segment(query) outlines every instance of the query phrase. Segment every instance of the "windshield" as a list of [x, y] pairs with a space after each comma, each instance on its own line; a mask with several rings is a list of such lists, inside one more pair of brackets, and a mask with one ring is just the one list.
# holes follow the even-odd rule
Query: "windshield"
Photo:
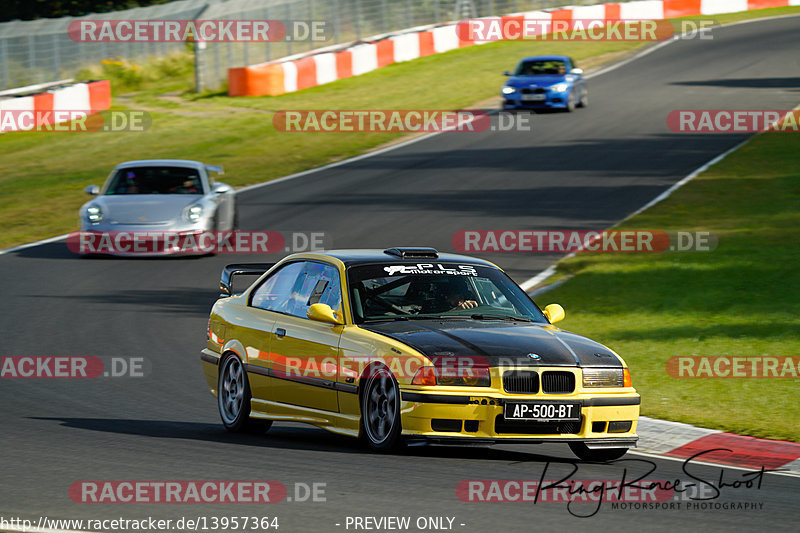
[[198, 171], [192, 168], [178, 167], [131, 167], [118, 170], [112, 178], [105, 193], [107, 195], [142, 194], [202, 194], [202, 183]]
[[559, 60], [533, 60], [531, 61], [522, 61], [518, 66], [514, 74], [520, 76], [553, 75], [566, 75], [566, 66], [564, 62]]
[[444, 316], [465, 316], [482, 315], [476, 318], [499, 319], [505, 318], [547, 323], [542, 313], [527, 295], [502, 271], [489, 267], [448, 263], [435, 263], [401, 264], [384, 263], [376, 265], [355, 266], [347, 270], [355, 323], [378, 320], [401, 320], [405, 318], [432, 318]]

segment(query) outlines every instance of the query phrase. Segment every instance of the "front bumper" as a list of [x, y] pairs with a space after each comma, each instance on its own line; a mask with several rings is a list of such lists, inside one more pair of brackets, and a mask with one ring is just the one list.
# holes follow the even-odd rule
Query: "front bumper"
[[[631, 447], [636, 445], [640, 398], [635, 392], [616, 394], [588, 394], [582, 393], [570, 395], [510, 395], [496, 391], [481, 393], [472, 390], [470, 395], [448, 393], [442, 394], [427, 393], [419, 390], [402, 389], [401, 394], [401, 411], [403, 434], [410, 440], [422, 440], [432, 442], [490, 443], [507, 442], [541, 443], [546, 442], [584, 442], [590, 447]], [[503, 412], [505, 401], [559, 401], [578, 402], [581, 407], [580, 421], [568, 422], [548, 422], [505, 420]]]
[[568, 104], [570, 91], [558, 92], [549, 91], [544, 94], [544, 99], [537, 101], [524, 101], [520, 93], [513, 93], [509, 95], [502, 94], [503, 98], [503, 109], [555, 109], [566, 108]]
[[198, 244], [201, 236], [207, 231], [200, 227], [187, 227], [174, 228], [167, 226], [151, 226], [121, 225], [119, 226], [108, 226], [102, 229], [95, 227], [86, 227], [79, 232], [72, 243], [68, 243], [72, 251], [82, 255], [110, 255], [124, 257], [153, 257], [175, 255], [205, 255], [214, 252], [205, 250]]

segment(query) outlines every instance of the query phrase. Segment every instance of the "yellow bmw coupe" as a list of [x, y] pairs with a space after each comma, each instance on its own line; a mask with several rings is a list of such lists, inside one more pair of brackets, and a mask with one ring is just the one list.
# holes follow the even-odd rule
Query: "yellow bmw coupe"
[[[274, 421], [305, 422], [337, 433], [362, 438], [371, 449], [386, 450], [411, 441], [450, 443], [522, 443], [565, 442], [583, 460], [604, 461], [620, 458], [637, 440], [636, 430], [640, 402], [625, 362], [613, 351], [597, 342], [551, 325], [565, 317], [563, 309], [554, 303], [541, 310], [502, 270], [490, 262], [465, 256], [440, 253], [431, 248], [393, 248], [385, 250], [340, 250], [290, 255], [276, 264], [238, 264], [225, 266], [220, 284], [221, 298], [214, 304], [208, 324], [207, 345], [200, 358], [212, 394], [216, 396], [222, 422], [229, 431], [266, 431]], [[240, 294], [233, 289], [234, 278], [247, 274], [259, 277]]]

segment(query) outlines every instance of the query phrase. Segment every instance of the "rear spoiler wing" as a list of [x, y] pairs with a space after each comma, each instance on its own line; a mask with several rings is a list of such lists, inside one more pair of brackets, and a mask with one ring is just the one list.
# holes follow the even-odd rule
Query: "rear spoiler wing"
[[233, 291], [233, 280], [236, 275], [252, 275], [259, 276], [266, 272], [276, 264], [274, 263], [242, 263], [240, 264], [229, 264], [224, 267], [221, 274], [220, 285], [220, 297], [227, 297], [235, 295]]
[[222, 175], [224, 174], [224, 170], [222, 166], [218, 165], [205, 165], [207, 172], [213, 172]]

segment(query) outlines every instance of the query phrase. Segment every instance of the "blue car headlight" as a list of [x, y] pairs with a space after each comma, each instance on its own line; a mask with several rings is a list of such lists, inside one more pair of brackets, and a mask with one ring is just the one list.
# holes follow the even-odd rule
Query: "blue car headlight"
[[551, 90], [555, 92], [564, 92], [568, 90], [569, 88], [569, 84], [567, 83], [560, 83], [555, 85], [551, 86]]
[[513, 87], [508, 86], [504, 86], [502, 89], [502, 93], [508, 95], [512, 94], [516, 92], [516, 89]]

